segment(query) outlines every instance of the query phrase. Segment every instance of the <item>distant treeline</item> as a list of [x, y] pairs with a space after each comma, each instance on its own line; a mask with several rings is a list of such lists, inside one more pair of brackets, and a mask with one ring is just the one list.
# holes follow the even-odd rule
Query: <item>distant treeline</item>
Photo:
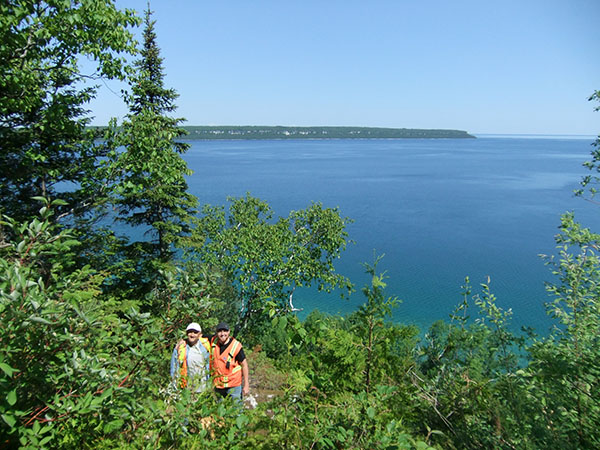
[[187, 139], [318, 139], [381, 139], [404, 138], [475, 138], [463, 130], [427, 129], [387, 128], [355, 127], [305, 127], [283, 126], [189, 126], [184, 127], [189, 133]]

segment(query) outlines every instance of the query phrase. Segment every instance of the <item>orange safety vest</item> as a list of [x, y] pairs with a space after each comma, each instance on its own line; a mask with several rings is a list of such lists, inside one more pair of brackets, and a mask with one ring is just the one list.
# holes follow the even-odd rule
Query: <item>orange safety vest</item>
[[216, 388], [226, 388], [238, 386], [242, 384], [242, 366], [234, 359], [242, 348], [242, 344], [233, 337], [228, 346], [221, 352], [216, 335], [212, 341], [212, 349], [210, 359], [210, 367], [213, 378], [213, 383]]
[[[188, 369], [187, 358], [187, 344], [185, 340], [181, 341], [177, 347], [177, 355], [180, 369], [179, 386], [183, 388], [187, 386]], [[211, 350], [211, 346], [209, 340], [201, 336], [199, 339], [199, 341], [209, 353], [209, 360], [210, 358]]]

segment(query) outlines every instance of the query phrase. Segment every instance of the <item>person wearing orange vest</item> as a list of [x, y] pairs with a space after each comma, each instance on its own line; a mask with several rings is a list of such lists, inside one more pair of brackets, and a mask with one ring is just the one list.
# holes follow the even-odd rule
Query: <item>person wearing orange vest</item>
[[223, 397], [230, 396], [241, 404], [242, 396], [246, 396], [249, 392], [249, 371], [247, 361], [241, 343], [234, 338], [230, 336], [230, 329], [228, 323], [222, 322], [216, 326], [216, 335], [212, 337], [211, 342], [210, 371], [212, 376], [215, 392]]
[[183, 388], [188, 388], [194, 392], [202, 392], [208, 389], [209, 369], [210, 353], [211, 349], [209, 339], [201, 334], [201, 328], [198, 323], [192, 322], [187, 326], [186, 331], [187, 338], [178, 342], [173, 351], [171, 361], [171, 367], [170, 371], [171, 377], [178, 387]]

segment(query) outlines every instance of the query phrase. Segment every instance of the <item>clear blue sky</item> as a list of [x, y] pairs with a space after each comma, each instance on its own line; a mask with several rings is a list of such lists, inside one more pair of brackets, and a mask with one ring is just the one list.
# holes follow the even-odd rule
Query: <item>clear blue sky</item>
[[[479, 0], [293, 0], [230, 0], [226, 1], [180, 0], [152, 0], [158, 41], [164, 61], [166, 84], [179, 92], [177, 116], [185, 117], [188, 125], [320, 125], [463, 129], [472, 133], [600, 134], [600, 113], [592, 110], [600, 104], [586, 101], [595, 90], [600, 90], [600, 0], [505, 0], [492, 2]], [[118, 95], [121, 86], [110, 82], [91, 105], [95, 124], [105, 124], [111, 116], [122, 118], [126, 111]], [[147, 0], [116, 0], [117, 5], [143, 11]]]

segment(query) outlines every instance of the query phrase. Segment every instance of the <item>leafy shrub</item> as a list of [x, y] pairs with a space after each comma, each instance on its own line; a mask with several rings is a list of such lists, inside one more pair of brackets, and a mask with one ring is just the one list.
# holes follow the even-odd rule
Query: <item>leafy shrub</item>
[[15, 238], [1, 248], [0, 271], [0, 316], [3, 326], [0, 330], [0, 383], [1, 395], [0, 413], [3, 421], [2, 440], [13, 445], [35, 448], [46, 446], [69, 448], [92, 442], [100, 436], [116, 432], [131, 423], [140, 409], [137, 400], [151, 389], [143, 370], [155, 363], [157, 356], [155, 350], [158, 337], [153, 321], [148, 316], [132, 310], [123, 318], [103, 311], [100, 285], [103, 279], [89, 267], [72, 268], [70, 262], [77, 242], [69, 238], [68, 231], [57, 232], [49, 220], [54, 204], [47, 203], [40, 211], [40, 218], [21, 225], [7, 218], [3, 223]]

